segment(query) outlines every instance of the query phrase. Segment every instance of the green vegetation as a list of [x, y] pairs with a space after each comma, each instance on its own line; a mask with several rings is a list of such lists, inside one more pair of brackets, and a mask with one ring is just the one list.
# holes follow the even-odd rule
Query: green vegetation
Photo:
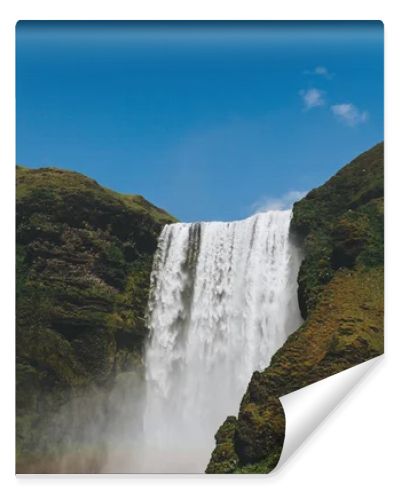
[[254, 373], [241, 403], [238, 417], [228, 417], [216, 434], [216, 445], [206, 472], [211, 473], [268, 473], [275, 467], [279, 459], [284, 439], [285, 419], [279, 397], [377, 356], [383, 352], [383, 299], [384, 293], [383, 270], [383, 144], [378, 144], [343, 168], [323, 186], [310, 192], [305, 198], [294, 205], [291, 232], [293, 238], [303, 248], [305, 256], [299, 272], [299, 303], [305, 322], [286, 342], [271, 360], [270, 366], [263, 371]]
[[138, 195], [120, 195], [102, 187], [92, 180], [78, 173], [52, 168], [34, 170], [17, 167], [16, 231], [17, 245], [16, 268], [16, 289], [17, 311], [16, 321], [17, 443], [17, 471], [29, 470], [30, 464], [40, 456], [46, 455], [50, 461], [53, 451], [61, 445], [57, 440], [63, 432], [62, 426], [56, 432], [51, 428], [50, 417], [66, 405], [86, 395], [89, 390], [111, 387], [115, 376], [122, 371], [133, 370], [141, 365], [142, 347], [147, 333], [145, 319], [150, 273], [158, 236], [163, 225], [176, 220]]
[[291, 229], [293, 236], [304, 249], [306, 256], [300, 270], [299, 279], [299, 303], [303, 318], [307, 317], [308, 310], [312, 310], [325, 285], [333, 277], [335, 270], [341, 267], [353, 267], [357, 264], [363, 264], [368, 266], [383, 265], [383, 144], [381, 143], [358, 157], [343, 168], [323, 186], [313, 190], [302, 200], [294, 205]]

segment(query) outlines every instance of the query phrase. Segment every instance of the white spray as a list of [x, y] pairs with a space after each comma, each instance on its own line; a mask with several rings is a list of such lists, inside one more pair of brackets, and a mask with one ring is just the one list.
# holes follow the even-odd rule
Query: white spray
[[290, 211], [272, 211], [255, 215], [242, 221], [233, 222], [183, 223], [168, 225], [162, 231], [154, 259], [149, 302], [149, 324], [150, 334], [145, 357], [145, 379], [146, 387], [141, 434], [132, 453], [134, 461], [127, 468], [133, 472], [204, 472], [214, 446], [214, 434], [227, 415], [237, 414], [240, 402], [253, 371], [265, 368], [275, 352], [301, 323], [297, 300], [297, 276], [300, 260], [298, 253], [289, 240]]

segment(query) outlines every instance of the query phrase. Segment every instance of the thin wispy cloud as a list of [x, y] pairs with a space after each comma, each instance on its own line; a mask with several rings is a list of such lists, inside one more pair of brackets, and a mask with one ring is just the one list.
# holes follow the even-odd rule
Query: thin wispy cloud
[[347, 125], [353, 127], [359, 124], [365, 123], [368, 119], [368, 115], [367, 111], [360, 111], [354, 104], [350, 103], [344, 103], [340, 104], [336, 104], [331, 106], [331, 110], [334, 115], [338, 120]]
[[313, 75], [322, 77], [329, 80], [333, 78], [334, 74], [329, 71], [325, 66], [319, 65], [312, 70], [308, 70], [304, 71], [304, 74], [309, 75]]
[[257, 201], [251, 206], [251, 210], [253, 214], [262, 212], [266, 212], [272, 210], [283, 210], [290, 209], [294, 203], [304, 197], [308, 193], [306, 192], [293, 190], [283, 194], [281, 197], [273, 197], [267, 196], [263, 197]]
[[311, 88], [307, 90], [300, 90], [299, 94], [302, 98], [305, 111], [316, 107], [320, 107], [325, 104], [324, 93], [323, 91], [316, 88]]

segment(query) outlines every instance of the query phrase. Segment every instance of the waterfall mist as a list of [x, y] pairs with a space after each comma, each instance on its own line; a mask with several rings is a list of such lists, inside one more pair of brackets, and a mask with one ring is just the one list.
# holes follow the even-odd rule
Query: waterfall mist
[[297, 299], [297, 276], [300, 260], [298, 253], [289, 240], [290, 210], [261, 213], [244, 220], [235, 222], [179, 223], [165, 226], [160, 236], [152, 270], [149, 303], [149, 326], [150, 334], [145, 354], [145, 393], [141, 402], [142, 420], [140, 429], [131, 440], [132, 449], [117, 463], [110, 462], [105, 470], [133, 472], [204, 472], [214, 446], [214, 434], [227, 415], [238, 413], [239, 404], [253, 371], [265, 368], [274, 353], [301, 323]]

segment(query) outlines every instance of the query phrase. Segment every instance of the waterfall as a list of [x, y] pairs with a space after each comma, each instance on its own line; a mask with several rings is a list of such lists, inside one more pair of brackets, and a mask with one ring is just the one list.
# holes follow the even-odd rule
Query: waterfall
[[291, 214], [289, 210], [260, 213], [241, 221], [230, 222], [178, 223], [165, 226], [160, 236], [152, 270], [148, 321], [150, 333], [145, 355], [145, 398], [143, 410], [142, 435], [138, 445], [134, 472], [204, 472], [214, 446], [214, 434], [227, 416], [238, 412], [240, 402], [253, 371], [265, 368], [274, 353], [301, 323], [297, 300], [297, 276], [300, 260], [298, 253], [288, 240]]

